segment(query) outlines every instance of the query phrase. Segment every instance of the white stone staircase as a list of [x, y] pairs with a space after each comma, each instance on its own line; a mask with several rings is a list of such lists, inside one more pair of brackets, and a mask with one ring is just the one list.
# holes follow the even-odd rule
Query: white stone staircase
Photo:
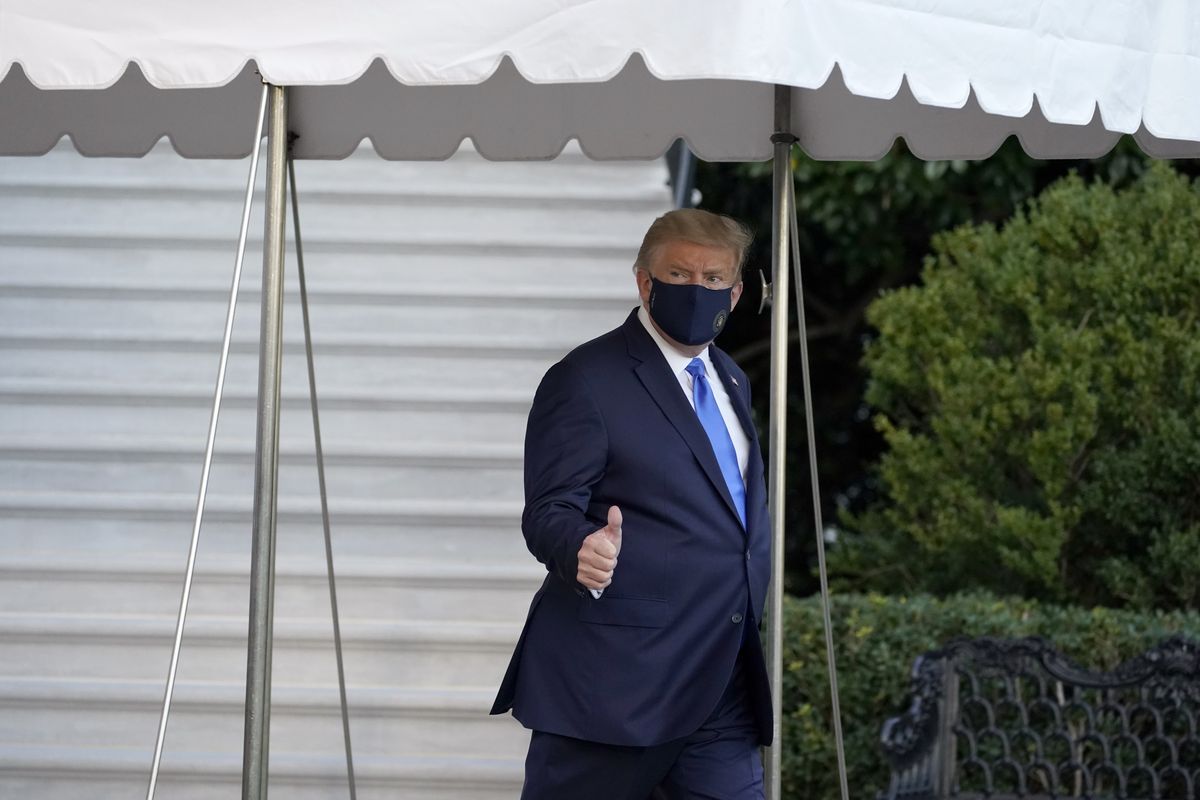
[[[618, 324], [636, 300], [629, 265], [642, 231], [670, 203], [662, 163], [595, 164], [572, 149], [552, 163], [490, 164], [468, 149], [447, 163], [384, 163], [366, 149], [344, 162], [301, 162], [297, 169], [359, 798], [513, 798], [519, 791], [526, 734], [513, 720], [486, 715], [542, 568], [528, 554], [519, 533], [521, 445], [528, 406], [541, 373], [570, 347]], [[140, 797], [145, 793], [190, 536], [248, 162], [186, 162], [163, 144], [140, 160], [90, 160], [63, 144], [41, 159], [0, 159], [0, 797], [72, 800]], [[191, 606], [157, 797], [205, 800], [240, 797], [262, 221], [261, 191], [252, 225]], [[274, 797], [348, 798], [294, 254], [286, 268], [281, 472], [270, 772]]]

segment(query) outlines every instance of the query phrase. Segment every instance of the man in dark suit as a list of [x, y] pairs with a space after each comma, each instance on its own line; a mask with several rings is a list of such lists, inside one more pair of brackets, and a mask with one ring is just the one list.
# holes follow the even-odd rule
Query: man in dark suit
[[642, 303], [620, 327], [575, 349], [547, 372], [535, 395], [526, 433], [524, 535], [530, 550], [547, 568], [491, 713], [508, 711], [531, 730], [523, 800], [629, 800], [703, 798], [749, 800], [763, 796], [759, 746], [769, 744], [772, 726], [768, 681], [759, 634], [770, 571], [770, 543], [762, 460], [750, 412], [750, 382], [729, 356], [711, 344], [742, 293], [741, 267], [751, 236], [733, 219], [698, 210], [676, 210], [657, 219], [646, 234], [634, 267]]

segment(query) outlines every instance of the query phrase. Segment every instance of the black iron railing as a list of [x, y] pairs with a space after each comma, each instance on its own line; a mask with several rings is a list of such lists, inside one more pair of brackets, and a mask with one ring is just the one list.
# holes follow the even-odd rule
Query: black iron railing
[[959, 640], [917, 659], [913, 668], [910, 706], [905, 713], [884, 723], [882, 743], [893, 769], [886, 800], [940, 800], [952, 798], [1120, 798], [1130, 800], [1197, 800], [1200, 796], [1200, 641], [1175, 636], [1106, 674], [1087, 670], [1060, 655], [1050, 643], [1040, 638]]

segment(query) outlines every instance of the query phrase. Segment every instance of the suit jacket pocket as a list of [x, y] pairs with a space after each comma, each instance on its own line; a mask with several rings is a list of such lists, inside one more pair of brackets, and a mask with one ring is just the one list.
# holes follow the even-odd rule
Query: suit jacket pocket
[[606, 593], [598, 599], [587, 597], [579, 606], [578, 617], [580, 621], [596, 624], [656, 628], [666, 626], [668, 616], [668, 604], [666, 600], [659, 599], [610, 596]]

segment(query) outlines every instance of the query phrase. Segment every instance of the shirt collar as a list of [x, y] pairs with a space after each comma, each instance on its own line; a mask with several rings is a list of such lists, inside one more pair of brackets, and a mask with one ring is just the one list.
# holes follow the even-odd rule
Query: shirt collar
[[[688, 365], [693, 360], [692, 356], [682, 353], [677, 349], [662, 336], [652, 322], [646, 308], [643, 303], [638, 309], [638, 319], [654, 341], [662, 353], [672, 371], [677, 377], [684, 373]], [[698, 356], [705, 365], [706, 374], [711, 380], [715, 374], [708, 347]], [[691, 377], [689, 373], [689, 381]]]

